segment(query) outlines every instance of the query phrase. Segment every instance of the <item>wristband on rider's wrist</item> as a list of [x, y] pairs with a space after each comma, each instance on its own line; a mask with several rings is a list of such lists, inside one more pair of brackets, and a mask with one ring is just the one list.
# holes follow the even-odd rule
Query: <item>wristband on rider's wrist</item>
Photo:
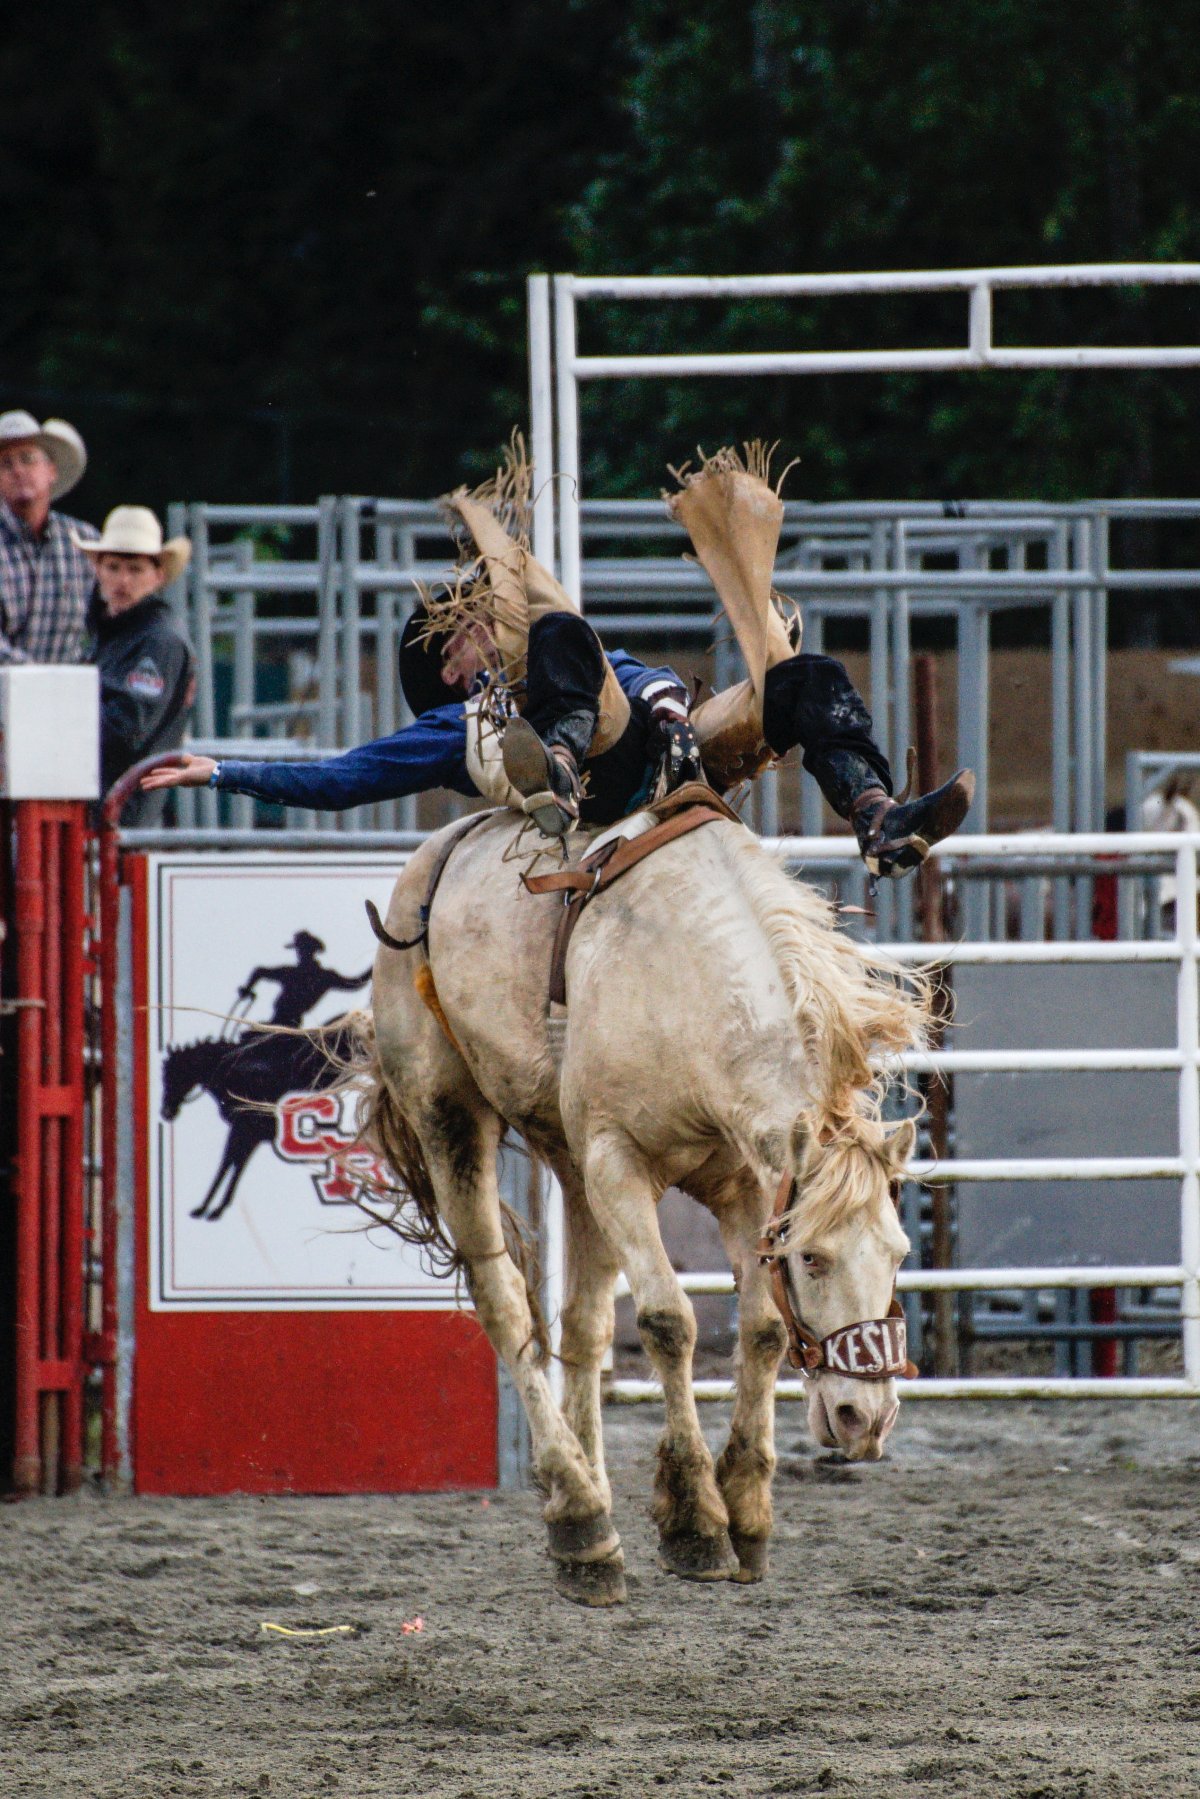
[[216, 761], [207, 782], [208, 787], [214, 789], [218, 787], [221, 771], [221, 765], [220, 761]]

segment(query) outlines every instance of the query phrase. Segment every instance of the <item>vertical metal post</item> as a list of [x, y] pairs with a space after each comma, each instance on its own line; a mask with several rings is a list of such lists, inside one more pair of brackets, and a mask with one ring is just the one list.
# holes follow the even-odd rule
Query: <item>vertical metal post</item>
[[986, 363], [992, 347], [992, 290], [986, 282], [977, 283], [970, 291], [968, 322], [968, 346], [971, 354], [982, 365]]
[[[1076, 589], [1072, 603], [1074, 651], [1074, 753], [1075, 787], [1074, 829], [1085, 832], [1094, 828], [1095, 798], [1093, 787], [1093, 699], [1094, 695], [1092, 641], [1093, 609], [1091, 593], [1084, 589]], [[1081, 938], [1090, 935], [1094, 883], [1090, 875], [1079, 875], [1074, 881], [1076, 935]], [[1074, 570], [1084, 570], [1090, 565], [1091, 521], [1078, 517], [1071, 526], [1071, 562]]]
[[[823, 828], [823, 807], [821, 791], [813, 777], [800, 773], [800, 834], [807, 836], [820, 836]], [[820, 654], [824, 652], [824, 636], [825, 614], [820, 604], [817, 602], [805, 610], [804, 623], [803, 649], [809, 653]]]
[[1181, 1296], [1184, 1373], [1191, 1382], [1200, 1385], [1200, 1092], [1197, 1056], [1200, 1051], [1200, 1001], [1198, 997], [1197, 930], [1197, 856], [1195, 842], [1189, 839], [1176, 855], [1176, 935], [1179, 954], [1177, 997], [1178, 1046], [1182, 1057], [1179, 1093], [1180, 1156], [1184, 1167], [1181, 1196], [1181, 1257], [1185, 1275]]
[[1092, 749], [1093, 757], [1092, 784], [1094, 809], [1093, 830], [1105, 830], [1107, 808], [1107, 669], [1109, 525], [1107, 514], [1097, 509], [1091, 519], [1091, 565], [1096, 577], [1096, 586], [1091, 595], [1092, 620], [1091, 629], [1092, 667]]
[[114, 1239], [106, 1245], [106, 1253], [115, 1256], [114, 1430], [116, 1462], [111, 1482], [117, 1491], [132, 1492], [134, 1481], [132, 1433], [135, 1338], [135, 1284], [136, 1186], [134, 1144], [134, 1023], [132, 946], [132, 897], [128, 886], [121, 885], [118, 896], [117, 983], [108, 1003], [115, 1006], [116, 1065], [110, 1091], [115, 1108]]
[[35, 802], [23, 802], [8, 810], [15, 851], [10, 929], [15, 927], [17, 950], [17, 998], [25, 1002], [17, 1012], [16, 1110], [17, 1122], [12, 1201], [15, 1208], [16, 1254], [16, 1298], [13, 1351], [15, 1400], [13, 1486], [18, 1493], [33, 1494], [42, 1488], [44, 1447], [40, 1369], [44, 1354], [41, 1338], [45, 1304], [43, 1285], [42, 1147], [38, 1100], [42, 1078], [44, 994], [42, 960], [45, 913], [40, 810]]
[[[1117, 934], [1120, 939], [1133, 938], [1139, 935], [1139, 899], [1145, 883], [1139, 879], [1119, 878], [1117, 884]], [[1140, 830], [1142, 796], [1140, 758], [1138, 752], [1128, 752], [1125, 761], [1125, 831]]]
[[555, 566], [553, 395], [553, 366], [551, 340], [551, 305], [549, 276], [535, 273], [528, 278], [528, 332], [531, 450], [533, 465], [533, 503], [532, 546], [534, 555], [550, 570]]
[[[1075, 790], [1073, 816], [1074, 830], [1085, 831], [1091, 829], [1093, 815], [1092, 776], [1092, 608], [1089, 594], [1084, 589], [1075, 589], [1072, 600], [1074, 663], [1073, 673]], [[1088, 519], [1076, 519], [1071, 525], [1071, 566], [1076, 570], [1087, 568], [1090, 558], [1090, 529]]]
[[[956, 610], [957, 644], [957, 759], [960, 765], [974, 767], [976, 747], [974, 708], [979, 682], [976, 607], [963, 601]], [[963, 829], [977, 834], [984, 829], [977, 801], [968, 814]]]
[[[965, 827], [976, 834], [987, 830], [988, 802], [987, 773], [989, 663], [986, 609], [976, 600], [961, 605], [958, 615], [959, 645], [958, 682], [959, 727], [959, 762], [976, 770], [976, 796]], [[975, 940], [987, 934], [989, 912], [986, 887], [978, 880], [964, 881], [964, 911], [968, 938]]]
[[362, 742], [361, 649], [361, 614], [359, 576], [361, 533], [358, 501], [352, 497], [343, 497], [339, 503], [339, 534], [341, 559], [342, 687], [342, 721], [343, 743], [348, 749]]
[[[872, 595], [870, 621], [870, 703], [876, 738], [890, 759], [895, 760], [895, 747], [891, 741], [889, 692], [889, 597], [887, 588], [876, 588]], [[887, 568], [887, 527], [883, 520], [874, 520], [871, 525], [870, 542], [870, 567], [881, 571]]]
[[[1052, 760], [1052, 814], [1054, 831], [1063, 833], [1070, 832], [1072, 819], [1071, 712], [1071, 662], [1070, 595], [1067, 589], [1055, 591], [1051, 604]], [[1063, 876], [1052, 882], [1053, 934], [1056, 940], [1066, 940], [1070, 932], [1070, 881]], [[1068, 562], [1068, 536], [1066, 524], [1060, 522], [1055, 526], [1047, 547], [1048, 567], [1052, 570], [1064, 570]]]
[[580, 464], [578, 387], [575, 371], [576, 343], [576, 308], [571, 276], [554, 277], [554, 325], [557, 408], [557, 442], [560, 480], [556, 483], [558, 498], [560, 575], [561, 584], [582, 611], [582, 578]]
[[[216, 735], [212, 613], [212, 600], [208, 584], [209, 566], [209, 540], [206, 509], [202, 503], [189, 507], [189, 535], [193, 545], [190, 572], [194, 642], [197, 658], [197, 697], [195, 714], [199, 735], [209, 738]], [[206, 788], [198, 792], [200, 817], [204, 828], [215, 828], [218, 823], [218, 794]]]
[[[870, 679], [870, 705], [876, 738], [894, 768], [896, 764], [897, 746], [892, 727], [891, 678], [891, 596], [886, 586], [872, 590], [869, 649]], [[865, 899], [857, 903], [871, 906], [876, 913], [876, 940], [885, 941], [893, 935], [893, 898], [890, 884], [883, 883], [873, 902]], [[871, 526], [869, 560], [871, 568], [882, 571], [888, 569], [890, 534], [885, 520], [874, 520]]]
[[780, 827], [779, 818], [778, 770], [772, 766], [762, 774], [757, 784], [759, 791], [759, 831], [766, 836], [778, 836]]
[[330, 750], [338, 746], [338, 595], [337, 500], [331, 496], [322, 496], [318, 502], [318, 717], [319, 743]]
[[[397, 678], [395, 682], [393, 712], [388, 729], [398, 730], [412, 721], [412, 715], [407, 705], [398, 676], [398, 656], [399, 644], [414, 605], [414, 591], [411, 572], [416, 566], [416, 538], [413, 528], [404, 528], [398, 535], [399, 564], [402, 571], [409, 571], [404, 586], [399, 591], [396, 624]], [[393, 812], [398, 821], [398, 829], [415, 830], [418, 824], [418, 801], [414, 794], [392, 803]]]
[[[396, 625], [398, 594], [379, 590], [375, 598], [375, 614], [376, 622], [375, 655], [376, 731], [380, 736], [392, 733], [395, 729], [398, 653], [398, 635]], [[387, 568], [395, 567], [397, 533], [394, 527], [376, 524], [376, 563]], [[397, 830], [397, 800], [380, 803], [375, 809], [377, 828]]]
[[[912, 739], [911, 710], [911, 654], [909, 596], [907, 590], [897, 589], [892, 607], [893, 707], [893, 734], [896, 747], [895, 769], [900, 780]], [[893, 886], [893, 929], [898, 939], [910, 942], [914, 935], [914, 886], [910, 880]], [[895, 525], [894, 559], [897, 570], [905, 571], [908, 564], [906, 525], [904, 520], [898, 519]]]
[[[165, 589], [177, 626], [194, 646], [195, 636], [191, 621], [187, 570]], [[196, 795], [194, 789], [180, 788], [174, 792], [174, 817], [182, 828], [192, 828], [196, 821]], [[188, 533], [188, 508], [184, 502], [170, 502], [167, 508], [167, 537], [172, 538]]]
[[[188, 613], [188, 602], [186, 570], [167, 586], [164, 591], [176, 623], [185, 634], [190, 636]], [[181, 502], [170, 502], [166, 511], [166, 537], [170, 539], [187, 534], [187, 506]]]
[[[252, 710], [255, 699], [255, 594], [251, 588], [237, 590], [234, 596], [235, 625], [232, 694], [231, 736], [255, 734]], [[252, 829], [254, 824], [255, 802], [247, 796], [235, 795], [232, 801], [232, 820], [236, 829]], [[249, 539], [241, 538], [234, 544], [234, 561], [239, 570], [251, 570], [254, 558], [254, 545]]]

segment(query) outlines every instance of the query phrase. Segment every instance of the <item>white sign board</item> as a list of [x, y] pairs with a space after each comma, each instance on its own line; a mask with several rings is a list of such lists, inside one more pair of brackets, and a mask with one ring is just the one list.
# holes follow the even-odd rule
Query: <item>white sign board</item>
[[56, 800], [89, 800], [99, 797], [100, 764], [99, 755], [100, 728], [98, 672], [93, 665], [9, 665], [0, 669], [0, 794], [9, 799]]
[[269, 1023], [310, 1028], [368, 1004], [375, 943], [363, 907], [369, 897], [385, 917], [402, 856], [234, 854], [201, 856], [178, 853], [148, 858], [150, 1305], [155, 1310], [346, 1309], [453, 1306], [455, 1283], [431, 1276], [415, 1251], [364, 1214], [354, 1174], [371, 1159], [345, 1155], [354, 1138], [351, 1103], [327, 1091], [336, 1074], [305, 1037], [254, 1028]]

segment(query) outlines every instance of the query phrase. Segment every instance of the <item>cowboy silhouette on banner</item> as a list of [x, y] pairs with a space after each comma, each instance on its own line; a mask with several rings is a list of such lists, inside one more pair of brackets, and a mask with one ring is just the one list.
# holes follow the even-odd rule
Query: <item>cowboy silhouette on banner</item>
[[[338, 1076], [335, 1059], [346, 1047], [346, 1033], [335, 1020], [317, 1030], [304, 1031], [304, 1019], [332, 992], [359, 992], [370, 979], [371, 970], [347, 976], [321, 963], [326, 946], [313, 932], [301, 929], [286, 946], [296, 955], [292, 963], [256, 966], [238, 989], [238, 1005], [224, 1034], [168, 1048], [162, 1059], [161, 1118], [173, 1123], [185, 1102], [201, 1091], [211, 1096], [228, 1131], [222, 1156], [203, 1197], [189, 1216], [216, 1222], [228, 1211], [249, 1161], [261, 1144], [270, 1144], [282, 1161], [306, 1165], [319, 1200], [324, 1205], [355, 1204], [366, 1184], [386, 1181], [372, 1154], [355, 1146], [355, 1134], [343, 1120], [341, 1098], [328, 1092]], [[245, 1018], [260, 982], [271, 981], [278, 987], [269, 1024], [260, 1025]]]

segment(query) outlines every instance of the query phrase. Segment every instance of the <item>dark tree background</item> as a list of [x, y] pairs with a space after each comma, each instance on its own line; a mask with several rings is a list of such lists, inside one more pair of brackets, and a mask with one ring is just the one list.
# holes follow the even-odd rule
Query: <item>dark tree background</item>
[[[172, 7], [75, 1], [9, 31], [0, 76], [0, 211], [6, 234], [0, 365], [3, 402], [66, 414], [86, 432], [94, 460], [77, 508], [95, 518], [117, 500], [312, 498], [324, 490], [427, 495], [480, 470], [525, 410], [524, 275], [540, 267], [602, 272], [745, 272], [1194, 257], [1200, 252], [1200, 35], [1185, 0], [970, 0], [942, 9], [899, 0], [694, 0], [686, 9], [657, 0], [465, 0], [442, 9], [350, 0], [336, 7], [293, 0], [177, 0]], [[1013, 375], [608, 385], [584, 395], [590, 491], [653, 492], [666, 462], [729, 436], [770, 433], [804, 459], [789, 491], [822, 497], [1195, 493], [1200, 473], [1194, 375]], [[962, 300], [589, 308], [584, 342], [597, 348], [916, 345], [959, 339], [966, 327]], [[1191, 293], [1001, 297], [999, 340], [1198, 341], [1200, 309]]]

